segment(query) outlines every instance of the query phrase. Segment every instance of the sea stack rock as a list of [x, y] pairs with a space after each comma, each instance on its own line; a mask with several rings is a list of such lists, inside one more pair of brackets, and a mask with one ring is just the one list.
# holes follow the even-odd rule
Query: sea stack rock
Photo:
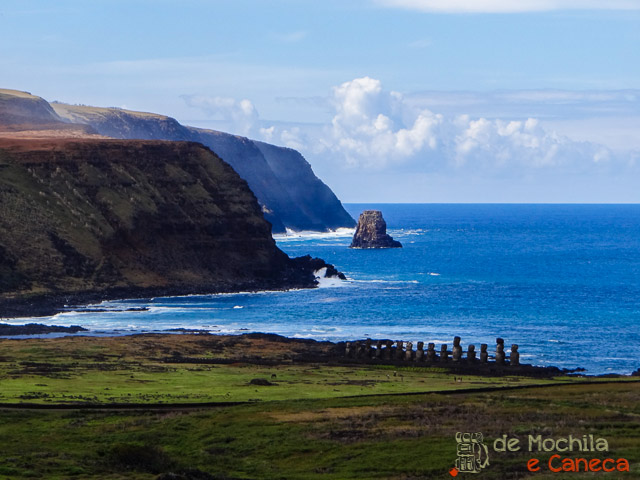
[[401, 243], [395, 240], [386, 233], [386, 223], [380, 211], [374, 210], [366, 210], [360, 215], [357, 227], [350, 248], [402, 248]]

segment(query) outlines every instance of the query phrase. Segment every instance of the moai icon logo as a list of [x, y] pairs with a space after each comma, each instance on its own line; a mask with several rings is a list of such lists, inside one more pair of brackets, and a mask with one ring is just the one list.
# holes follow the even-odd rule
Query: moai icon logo
[[457, 442], [457, 453], [458, 457], [455, 462], [456, 473], [478, 473], [489, 465], [488, 447], [483, 442], [483, 437], [482, 433], [466, 433], [458, 432], [455, 437]]

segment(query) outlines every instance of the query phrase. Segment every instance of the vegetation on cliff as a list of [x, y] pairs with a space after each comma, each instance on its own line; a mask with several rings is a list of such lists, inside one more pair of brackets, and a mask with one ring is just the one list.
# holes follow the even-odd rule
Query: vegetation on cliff
[[309, 164], [299, 152], [218, 131], [184, 126], [171, 117], [149, 113], [131, 111], [114, 108], [103, 108], [52, 103], [52, 107], [59, 116], [67, 121], [89, 125], [102, 135], [123, 139], [148, 139], [190, 141], [202, 142], [233, 167], [248, 184], [259, 200], [266, 218], [273, 226], [273, 232], [284, 232], [287, 227], [296, 230], [313, 230], [322, 231], [344, 227], [353, 227], [356, 223], [347, 212], [331, 189], [314, 174]]
[[10, 315], [10, 299], [53, 296], [57, 303], [74, 300], [74, 296], [92, 294], [113, 297], [166, 294], [207, 293], [238, 290], [314, 286], [314, 272], [325, 263], [307, 258], [292, 260], [277, 248], [254, 194], [232, 168], [207, 148], [199, 144], [186, 142], [101, 140], [30, 140], [0, 139], [0, 297], [5, 315]]
[[28, 93], [14, 90], [0, 89], [0, 110], [1, 118], [0, 125], [6, 128], [19, 125], [38, 125], [55, 123], [63, 121], [61, 119], [52, 108], [48, 102], [41, 98]]
[[323, 231], [344, 227], [352, 227], [356, 224], [331, 189], [314, 174], [309, 164], [299, 152], [218, 131], [184, 126], [174, 119], [163, 115], [121, 109], [52, 103], [26, 92], [4, 89], [0, 89], [0, 134], [7, 131], [33, 137], [35, 132], [48, 129], [50, 137], [105, 137], [119, 139], [162, 140], [199, 142], [210, 148], [219, 156], [232, 166], [247, 183], [258, 199], [265, 217], [271, 223], [273, 233], [284, 233], [286, 229]]

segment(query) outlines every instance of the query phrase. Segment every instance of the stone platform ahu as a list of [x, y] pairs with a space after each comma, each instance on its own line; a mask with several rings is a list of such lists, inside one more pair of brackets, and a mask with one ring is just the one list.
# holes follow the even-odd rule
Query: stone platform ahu
[[394, 239], [386, 233], [386, 223], [380, 211], [376, 210], [365, 210], [360, 215], [356, 229], [350, 248], [365, 249], [401, 248], [402, 244]]
[[345, 342], [345, 357], [358, 360], [368, 363], [370, 362], [391, 363], [395, 364], [402, 363], [438, 364], [440, 366], [450, 366], [476, 364], [486, 364], [490, 363], [500, 366], [520, 366], [520, 356], [517, 343], [511, 346], [508, 358], [504, 350], [504, 342], [503, 338], [497, 338], [495, 352], [490, 356], [487, 344], [481, 344], [479, 355], [472, 343], [465, 352], [460, 343], [462, 338], [455, 336], [452, 347], [450, 351], [447, 344], [442, 344], [437, 351], [434, 343], [428, 343], [426, 350], [423, 342], [417, 342], [415, 351], [412, 342], [381, 340], [375, 341], [368, 339], [363, 341]]

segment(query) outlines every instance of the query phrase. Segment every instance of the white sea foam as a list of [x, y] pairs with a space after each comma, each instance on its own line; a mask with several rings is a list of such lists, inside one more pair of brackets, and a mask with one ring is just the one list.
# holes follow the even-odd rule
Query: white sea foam
[[316, 333], [337, 333], [342, 331], [342, 329], [338, 327], [326, 327], [314, 326], [311, 328], [311, 332]]
[[232, 308], [235, 309], [242, 309], [245, 307], [238, 305], [236, 305]]
[[333, 303], [340, 302], [341, 300], [341, 298], [337, 297], [325, 297], [327, 298], [322, 298], [314, 301], [313, 303]]
[[319, 239], [342, 238], [348, 238], [353, 236], [355, 232], [355, 228], [340, 228], [326, 232], [312, 231], [297, 231], [287, 228], [285, 234], [274, 234], [273, 237], [276, 241], [282, 241], [306, 239]]
[[417, 284], [420, 282], [417, 280], [391, 280], [375, 279], [371, 279], [369, 280], [352, 280], [352, 282], [357, 283], [371, 283], [392, 284]]
[[[194, 309], [188, 307], [166, 306], [148, 306], [148, 312], [154, 314], [168, 314], [173, 315], [179, 313], [189, 313], [194, 311]], [[206, 309], [198, 309], [199, 312]], [[214, 308], [210, 309], [214, 311]]]
[[327, 266], [313, 272], [318, 283], [318, 288], [337, 287], [343, 286], [347, 283], [336, 276], [330, 277], [326, 277], [327, 270]]
[[390, 229], [389, 228], [388, 233], [393, 236], [401, 236], [420, 235], [429, 231], [428, 229], [416, 228], [418, 229]]

